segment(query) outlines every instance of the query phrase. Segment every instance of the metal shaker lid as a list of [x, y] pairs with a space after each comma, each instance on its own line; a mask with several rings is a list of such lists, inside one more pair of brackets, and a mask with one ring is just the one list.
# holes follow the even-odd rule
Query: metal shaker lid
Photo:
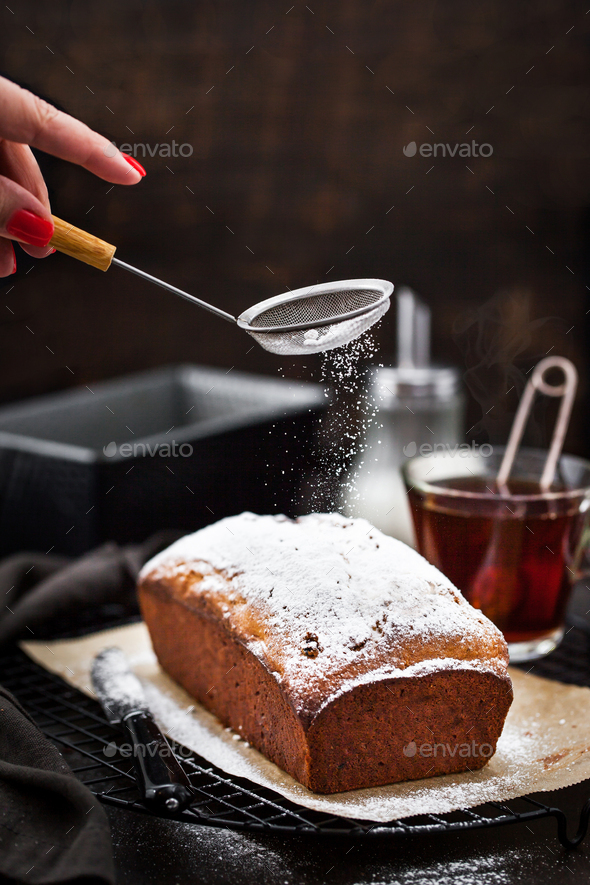
[[450, 399], [457, 395], [460, 389], [460, 374], [458, 370], [452, 367], [442, 367], [431, 366], [427, 367], [375, 367], [371, 383], [372, 394], [378, 396], [382, 407], [393, 407], [396, 401], [420, 398], [431, 398], [442, 401]]

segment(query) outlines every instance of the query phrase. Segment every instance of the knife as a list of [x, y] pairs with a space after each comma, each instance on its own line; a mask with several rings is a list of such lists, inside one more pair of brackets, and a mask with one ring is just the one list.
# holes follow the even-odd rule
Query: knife
[[187, 807], [193, 797], [190, 781], [177, 760], [169, 744], [150, 713], [141, 684], [130, 668], [126, 656], [120, 648], [112, 647], [103, 650], [95, 657], [91, 669], [91, 679], [94, 690], [111, 724], [116, 725], [128, 736], [133, 747], [133, 757], [136, 781], [145, 802], [161, 813], [176, 813]]

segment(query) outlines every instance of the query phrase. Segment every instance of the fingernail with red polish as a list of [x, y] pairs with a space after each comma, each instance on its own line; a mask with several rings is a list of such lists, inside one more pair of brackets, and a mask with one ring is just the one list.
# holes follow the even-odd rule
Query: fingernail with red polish
[[54, 229], [53, 223], [43, 218], [28, 210], [23, 209], [15, 211], [6, 226], [7, 232], [13, 237], [30, 245], [43, 247], [48, 244], [53, 235]]
[[146, 177], [146, 171], [142, 165], [134, 158], [122, 152], [120, 153], [124, 158], [142, 177]]
[[12, 274], [16, 273], [17, 268], [17, 264], [16, 255], [14, 248], [11, 243], [11, 245], [13, 256], [13, 265]]

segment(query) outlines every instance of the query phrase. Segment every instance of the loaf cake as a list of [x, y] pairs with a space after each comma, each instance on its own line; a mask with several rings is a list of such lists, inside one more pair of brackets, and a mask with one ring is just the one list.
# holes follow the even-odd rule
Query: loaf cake
[[452, 584], [414, 550], [378, 531], [363, 519], [351, 520], [337, 514], [312, 514], [295, 519], [246, 513], [219, 521], [178, 541], [145, 564], [138, 581], [139, 600], [157, 658], [165, 671], [218, 718], [311, 791], [329, 793], [481, 768], [493, 754], [512, 700], [507, 647], [501, 632], [480, 612], [472, 608]]

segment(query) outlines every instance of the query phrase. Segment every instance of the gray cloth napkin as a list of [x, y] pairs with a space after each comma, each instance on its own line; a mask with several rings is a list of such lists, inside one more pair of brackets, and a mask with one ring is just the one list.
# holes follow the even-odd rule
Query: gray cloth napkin
[[[114, 885], [115, 876], [108, 818], [95, 797], [74, 775], [57, 750], [41, 733], [30, 716], [13, 696], [0, 686], [0, 881], [49, 885]], [[123, 547], [108, 543], [75, 561], [36, 553], [14, 555], [0, 562], [0, 602], [5, 606], [0, 614], [0, 646], [21, 638], [37, 638], [61, 631], [74, 621], [86, 620], [89, 629], [100, 607], [136, 611], [135, 585], [138, 572], [144, 562], [178, 537], [179, 532], [161, 532], [142, 544]], [[0, 683], [2, 677], [0, 656]]]

